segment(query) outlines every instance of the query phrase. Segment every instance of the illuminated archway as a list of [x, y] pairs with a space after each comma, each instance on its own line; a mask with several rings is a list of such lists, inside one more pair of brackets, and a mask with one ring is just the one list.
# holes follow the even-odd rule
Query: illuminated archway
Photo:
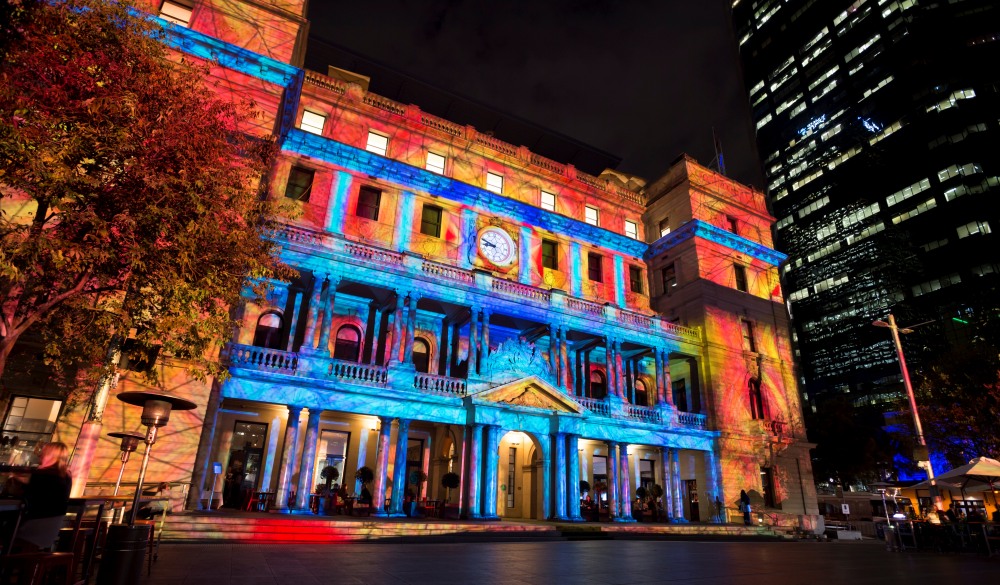
[[544, 495], [542, 491], [544, 469], [540, 455], [541, 448], [533, 434], [517, 431], [510, 431], [501, 438], [498, 464], [497, 499], [497, 515], [501, 517], [544, 520]]

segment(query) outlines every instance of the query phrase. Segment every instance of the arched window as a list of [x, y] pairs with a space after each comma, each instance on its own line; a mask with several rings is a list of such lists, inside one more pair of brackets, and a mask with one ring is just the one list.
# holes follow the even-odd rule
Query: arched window
[[748, 384], [751, 419], [760, 420], [764, 419], [764, 409], [763, 398], [761, 388], [761, 382], [759, 378], [750, 378]]
[[283, 324], [282, 318], [280, 314], [273, 312], [268, 312], [261, 315], [257, 322], [254, 335], [253, 345], [259, 347], [271, 349], [281, 349], [280, 344], [280, 337]]
[[333, 358], [341, 360], [355, 362], [359, 361], [360, 351], [360, 332], [358, 328], [350, 325], [345, 325], [338, 329], [336, 337]]
[[641, 406], [649, 406], [647, 389], [644, 381], [637, 378], [634, 383], [635, 397], [635, 404]]
[[606, 379], [603, 373], [597, 370], [593, 370], [590, 375], [590, 398], [605, 398], [607, 390]]
[[417, 372], [425, 373], [429, 373], [429, 362], [430, 352], [428, 343], [424, 340], [417, 337], [414, 341], [412, 351], [412, 357], [415, 368]]

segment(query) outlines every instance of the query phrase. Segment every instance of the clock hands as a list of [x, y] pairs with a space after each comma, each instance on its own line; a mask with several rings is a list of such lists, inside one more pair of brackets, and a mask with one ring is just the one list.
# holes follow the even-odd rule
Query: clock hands
[[485, 239], [483, 239], [482, 242], [483, 245], [489, 246], [494, 248], [498, 247], [496, 245]]

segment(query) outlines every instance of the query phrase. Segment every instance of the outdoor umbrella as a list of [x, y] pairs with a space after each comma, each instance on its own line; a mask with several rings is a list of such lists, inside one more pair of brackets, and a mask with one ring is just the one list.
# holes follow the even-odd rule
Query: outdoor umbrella
[[[984, 484], [989, 487], [1000, 486], [1000, 461], [986, 457], [977, 457], [966, 464], [939, 475], [937, 479], [952, 483], [964, 490], [968, 487]], [[994, 492], [994, 504], [997, 505], [997, 498]]]

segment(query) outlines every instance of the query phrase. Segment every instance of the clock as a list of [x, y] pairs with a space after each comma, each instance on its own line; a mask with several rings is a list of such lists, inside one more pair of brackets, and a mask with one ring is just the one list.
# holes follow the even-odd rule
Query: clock
[[482, 229], [478, 235], [478, 249], [481, 256], [495, 265], [501, 267], [506, 267], [513, 263], [517, 255], [517, 246], [509, 234], [501, 228], [494, 226], [489, 226]]

